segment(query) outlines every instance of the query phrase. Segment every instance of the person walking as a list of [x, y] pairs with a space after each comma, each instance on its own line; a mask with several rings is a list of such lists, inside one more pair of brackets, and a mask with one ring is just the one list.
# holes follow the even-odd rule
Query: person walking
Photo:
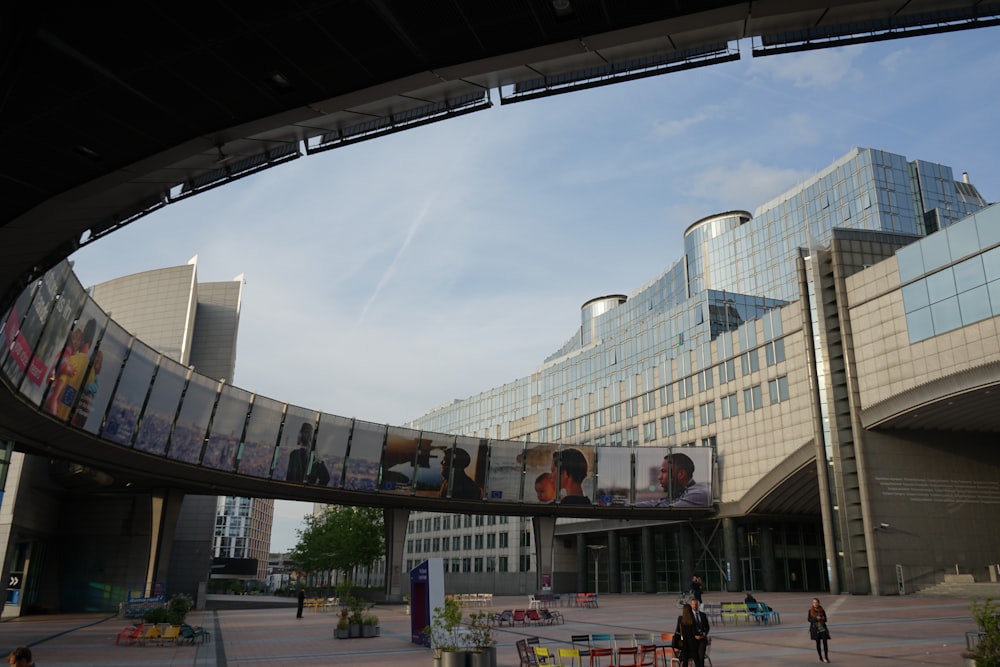
[[296, 618], [302, 618], [303, 614], [305, 599], [305, 589], [300, 588], [298, 592], [297, 601], [297, 611]]
[[696, 574], [692, 576], [690, 587], [692, 597], [700, 603], [702, 602], [702, 587], [703, 589], [702, 579]]
[[813, 598], [811, 607], [808, 612], [807, 618], [810, 625], [810, 638], [815, 641], [816, 649], [820, 662], [830, 663], [828, 655], [828, 642], [830, 634], [827, 622], [827, 615], [818, 598]]

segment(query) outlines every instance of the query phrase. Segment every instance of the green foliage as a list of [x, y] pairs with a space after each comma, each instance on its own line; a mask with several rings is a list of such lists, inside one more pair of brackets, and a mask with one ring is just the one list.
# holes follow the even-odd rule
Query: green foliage
[[189, 611], [193, 608], [194, 604], [192, 598], [186, 594], [181, 593], [173, 596], [169, 601], [167, 606], [168, 618], [168, 622], [174, 625], [180, 625], [184, 622]]
[[343, 607], [347, 609], [349, 613], [348, 620], [351, 625], [362, 625], [365, 614], [365, 612], [373, 606], [362, 599], [352, 596], [348, 596], [345, 598], [341, 598]]
[[994, 604], [991, 598], [987, 598], [980, 604], [977, 599], [970, 604], [970, 609], [981, 633], [979, 641], [976, 647], [976, 654], [975, 661], [976, 667], [1000, 667], [1000, 606]]
[[348, 573], [361, 566], [372, 566], [384, 553], [384, 540], [382, 512], [379, 508], [330, 506], [323, 513], [304, 517], [305, 528], [297, 531], [299, 540], [289, 555], [297, 566], [306, 573], [336, 570]]
[[349, 621], [349, 615], [350, 611], [345, 607], [340, 609], [340, 617], [336, 626], [337, 629], [345, 631], [349, 629], [350, 622]]
[[443, 607], [437, 607], [433, 610], [431, 624], [424, 628], [424, 633], [429, 636], [432, 648], [436, 657], [440, 657], [441, 651], [458, 651], [461, 644], [462, 609], [458, 602], [450, 598], [446, 598]]
[[159, 606], [147, 610], [143, 615], [143, 620], [148, 624], [153, 624], [169, 623], [169, 612], [166, 606]]
[[493, 628], [492, 615], [486, 612], [478, 612], [470, 614], [469, 624], [468, 622], [469, 637], [474, 647], [480, 649], [491, 647], [496, 645], [497, 641], [492, 632]]

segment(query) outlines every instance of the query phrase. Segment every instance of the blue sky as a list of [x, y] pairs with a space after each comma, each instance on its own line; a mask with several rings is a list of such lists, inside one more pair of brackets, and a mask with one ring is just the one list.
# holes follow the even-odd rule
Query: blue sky
[[[75, 270], [85, 285], [137, 272], [181, 264], [198, 255], [200, 281], [220, 281], [246, 274], [234, 384], [271, 398], [350, 417], [396, 425], [420, 416], [435, 406], [526, 376], [577, 330], [581, 303], [607, 293], [632, 293], [681, 257], [683, 229], [702, 217], [730, 209], [752, 210], [860, 145], [953, 166], [957, 179], [965, 170], [988, 202], [1000, 198], [1000, 134], [995, 130], [1000, 96], [1000, 27], [948, 34], [752, 59], [749, 41], [740, 42], [741, 61], [500, 107], [421, 128], [308, 157], [172, 205], [74, 254]], [[271, 549], [290, 549], [309, 505], [278, 501]]]

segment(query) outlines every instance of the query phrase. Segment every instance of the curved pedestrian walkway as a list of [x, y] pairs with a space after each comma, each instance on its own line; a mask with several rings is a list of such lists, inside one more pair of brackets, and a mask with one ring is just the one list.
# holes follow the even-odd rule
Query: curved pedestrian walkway
[[[187, 620], [212, 632], [213, 642], [197, 646], [115, 646], [115, 635], [128, 624], [124, 619], [102, 615], [56, 615], [19, 618], [0, 624], [0, 648], [5, 656], [14, 645], [31, 645], [38, 667], [62, 667], [92, 665], [119, 666], [247, 667], [258, 665], [363, 665], [367, 667], [431, 667], [431, 652], [410, 642], [409, 618], [403, 606], [378, 605], [373, 611], [381, 619], [379, 638], [340, 640], [332, 638], [337, 613], [308, 611], [296, 620], [294, 602], [247, 598], [248, 608], [193, 611]], [[965, 631], [976, 629], [968, 608], [973, 597], [877, 597], [818, 595], [831, 617], [830, 663], [864, 667], [892, 665], [961, 665]], [[516, 640], [537, 635], [545, 647], [569, 646], [572, 634], [672, 631], [678, 611], [676, 594], [646, 595], [601, 595], [598, 609], [561, 607], [566, 624], [497, 629], [499, 667], [518, 667]], [[756, 596], [781, 612], [781, 625], [713, 625], [711, 655], [714, 667], [803, 665], [817, 662], [814, 646], [809, 639], [805, 616], [813, 593], [761, 593]], [[528, 597], [494, 597], [493, 611], [527, 607]], [[742, 594], [705, 593], [704, 602], [740, 601]]]

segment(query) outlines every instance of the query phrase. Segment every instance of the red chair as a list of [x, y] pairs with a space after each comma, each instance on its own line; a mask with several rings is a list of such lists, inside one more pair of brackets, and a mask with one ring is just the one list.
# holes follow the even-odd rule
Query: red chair
[[638, 656], [639, 647], [633, 646], [624, 647], [619, 648], [613, 667], [639, 667]]
[[592, 648], [590, 651], [590, 667], [612, 667], [614, 658], [614, 653], [612, 648]]
[[522, 609], [514, 610], [511, 622], [511, 626], [515, 626], [519, 624], [526, 627], [526, 611]]
[[119, 632], [114, 643], [118, 645], [124, 640], [126, 645], [130, 645], [137, 642], [144, 632], [146, 628], [144, 624], [141, 623], [137, 625], [125, 628]]
[[644, 644], [639, 647], [639, 667], [656, 667], [656, 659], [658, 648], [655, 644]]

